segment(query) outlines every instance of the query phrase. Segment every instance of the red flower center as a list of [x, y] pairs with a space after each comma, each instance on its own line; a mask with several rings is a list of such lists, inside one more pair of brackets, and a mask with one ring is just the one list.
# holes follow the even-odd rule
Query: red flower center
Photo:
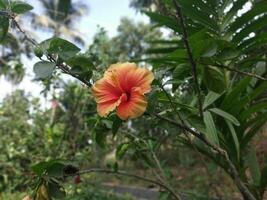
[[129, 91], [122, 93], [121, 98], [121, 102], [126, 102], [130, 101], [131, 96], [131, 92], [127, 92]]

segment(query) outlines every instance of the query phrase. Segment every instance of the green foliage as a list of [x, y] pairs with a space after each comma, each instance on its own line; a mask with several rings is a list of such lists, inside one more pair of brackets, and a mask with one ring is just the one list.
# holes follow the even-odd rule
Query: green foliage
[[56, 65], [57, 64], [46, 61], [41, 61], [35, 64], [33, 69], [36, 75], [36, 78], [41, 79], [43, 79], [51, 77]]
[[16, 1], [12, 2], [10, 6], [11, 6], [11, 11], [14, 13], [18, 14], [22, 14], [27, 12], [33, 9], [34, 8], [30, 5], [24, 2], [20, 1]]
[[[89, 89], [81, 87], [74, 83], [61, 85], [59, 94], [53, 93], [53, 100], [57, 105], [44, 112], [36, 108], [36, 113], [29, 112], [30, 104], [23, 94], [16, 93], [5, 100], [1, 108], [2, 113], [0, 127], [1, 137], [5, 138], [11, 134], [12, 138], [0, 143], [1, 157], [8, 166], [15, 160], [18, 168], [29, 167], [29, 157], [21, 153], [23, 149], [39, 160], [32, 168], [37, 180], [34, 184], [34, 194], [37, 199], [64, 198], [63, 180], [65, 176], [73, 173], [66, 174], [66, 168], [77, 169], [60, 160], [51, 160], [55, 155], [77, 161], [80, 165], [89, 166], [92, 157], [104, 161], [104, 153], [112, 152], [115, 158], [112, 162], [114, 171], [119, 170], [116, 158], [121, 161], [128, 159], [150, 169], [156, 168], [165, 179], [172, 177], [162, 170], [162, 165], [168, 169], [168, 156], [157, 159], [157, 153], [175, 152], [174, 147], [180, 145], [186, 146], [204, 155], [230, 175], [236, 185], [240, 186], [232, 170], [234, 166], [240, 179], [256, 199], [262, 199], [266, 186], [266, 162], [259, 163], [255, 150], [251, 147], [261, 127], [266, 123], [267, 117], [266, 89], [267, 85], [263, 78], [259, 79], [255, 75], [266, 77], [266, 17], [267, 9], [265, 1], [250, 1], [252, 6], [250, 10], [240, 13], [247, 0], [208, 1], [196, 0], [177, 0], [184, 18], [185, 28], [175, 16], [177, 11], [171, 1], [153, 1], [133, 1], [132, 6], [150, 8], [143, 12], [152, 20], [152, 25], [136, 24], [124, 17], [119, 27], [117, 36], [109, 38], [104, 29], [100, 29], [85, 53], [79, 53], [80, 49], [75, 44], [60, 37], [59, 29], [55, 28], [55, 36], [40, 43], [35, 47], [34, 54], [42, 60], [33, 65], [37, 80], [41, 79], [48, 85], [63, 82], [59, 80], [57, 75], [61, 72], [68, 74], [89, 86], [102, 76], [106, 68], [112, 63], [130, 61], [140, 61], [140, 65], [149, 66], [155, 75], [153, 90], [147, 97], [149, 105], [145, 116], [124, 123], [112, 112], [106, 119], [97, 116], [95, 103]], [[55, 22], [69, 27], [71, 23], [67, 21], [73, 7], [70, 1], [57, 1], [43, 0], [46, 12]], [[11, 50], [16, 46], [9, 32], [9, 16], [1, 16], [0, 21], [0, 41]], [[10, 7], [12, 12], [16, 14], [24, 13], [32, 9], [30, 5], [15, 1], [10, 4], [0, 0], [0, 7], [5, 11]], [[9, 185], [5, 179], [12, 180], [12, 168], [4, 170], [1, 180], [1, 188], [6, 189]], [[90, 199], [107, 198], [89, 191], [82, 191], [77, 199], [87, 198], [91, 194]], [[219, 154], [207, 145], [205, 139], [228, 154], [229, 160]], [[172, 32], [165, 39], [156, 27], [167, 28]], [[186, 126], [197, 133], [193, 136], [181, 127]], [[34, 137], [24, 138], [20, 142], [21, 134], [34, 135]], [[3, 66], [9, 66], [8, 58]], [[20, 59], [15, 57], [19, 67]], [[5, 62], [7, 55], [2, 55]], [[190, 137], [183, 137], [185, 132]], [[245, 193], [240, 191], [246, 200]], [[166, 193], [162, 198], [171, 195]], [[156, 9], [151, 9], [154, 3]], [[15, 51], [13, 57], [19, 54]], [[39, 162], [43, 158], [47, 161]], [[178, 180], [171, 179], [174, 183]], [[176, 122], [182, 124], [177, 126]]]

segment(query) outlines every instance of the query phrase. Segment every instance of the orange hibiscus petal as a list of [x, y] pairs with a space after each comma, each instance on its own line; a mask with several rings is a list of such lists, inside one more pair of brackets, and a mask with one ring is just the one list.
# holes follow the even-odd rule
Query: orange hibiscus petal
[[117, 87], [112, 80], [102, 78], [95, 83], [92, 88], [92, 92], [95, 98], [97, 103], [102, 103], [111, 101], [118, 100], [121, 95], [121, 92]]
[[115, 81], [118, 87], [119, 88], [124, 91], [129, 91], [134, 87], [138, 87], [140, 88], [140, 92], [144, 94], [149, 92], [151, 90], [151, 86], [150, 86], [154, 78], [154, 76], [152, 72], [145, 68], [138, 67], [135, 63], [118, 63], [110, 66], [105, 74], [106, 77], [113, 77], [114, 83]]
[[131, 118], [135, 118], [141, 116], [145, 111], [147, 106], [147, 102], [144, 95], [142, 93], [140, 88], [132, 88], [131, 95], [130, 93], [130, 98], [126, 101], [122, 101], [118, 107], [117, 108], [117, 114], [122, 120], [126, 120]]
[[115, 109], [120, 103], [121, 102], [120, 99], [116, 101], [112, 101], [100, 103], [97, 104], [97, 110], [98, 114], [102, 117], [106, 117], [111, 111], [115, 110]]

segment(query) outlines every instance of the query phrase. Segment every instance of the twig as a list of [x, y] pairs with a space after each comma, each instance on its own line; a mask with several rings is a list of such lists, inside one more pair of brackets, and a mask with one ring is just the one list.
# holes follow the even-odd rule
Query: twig
[[182, 124], [184, 124], [184, 120], [182, 118], [180, 114], [177, 110], [176, 107], [173, 102], [172, 99], [169, 94], [165, 89], [163, 85], [160, 85], [161, 88], [167, 97], [173, 110], [177, 115]]
[[228, 172], [232, 175], [235, 182], [238, 188], [243, 195], [248, 200], [256, 200], [256, 199], [251, 193], [243, 181], [242, 181], [236, 168], [230, 159], [227, 152], [223, 149], [215, 145], [214, 145], [208, 141], [203, 133], [193, 130], [189, 127], [183, 124], [181, 124], [168, 118], [162, 116], [158, 114], [152, 114], [152, 116], [156, 116], [158, 118], [166, 121], [184, 130], [186, 135], [188, 132], [196, 137], [213, 150], [220, 155], [225, 158], [225, 160], [229, 166], [230, 171]]
[[265, 77], [260, 76], [256, 74], [248, 72], [244, 72], [227, 66], [215, 63], [210, 64], [204, 63], [199, 63], [205, 66], [209, 65], [225, 69], [229, 71], [235, 72], [239, 74], [241, 74], [247, 76], [248, 76], [259, 79], [260, 80], [267, 81], [267, 78]]
[[[91, 87], [92, 84], [88, 81], [84, 79], [83, 79], [77, 75], [72, 73], [69, 69], [69, 67], [63, 63], [59, 64], [58, 64], [56, 60], [53, 56], [48, 54], [47, 56], [46, 54], [47, 59], [52, 62], [56, 63], [57, 67], [63, 71], [64, 73], [68, 74], [73, 77], [79, 80], [89, 87]], [[6, 16], [10, 18], [19, 31], [24, 35], [25, 39], [31, 43], [35, 46], [37, 45], [36, 41], [29, 37], [26, 32], [22, 29], [17, 21], [16, 22], [15, 16], [9, 13], [5, 13]]]
[[117, 171], [105, 169], [98, 169], [97, 168], [93, 169], [81, 170], [76, 173], [72, 174], [66, 174], [66, 176], [73, 176], [85, 174], [94, 173], [99, 173], [114, 174], [124, 176], [126, 176], [142, 180], [143, 181], [151, 183], [159, 186], [165, 189], [171, 193], [176, 200], [180, 200], [179, 196], [172, 191], [169, 187], [162, 183], [157, 181], [143, 176], [138, 176], [140, 175], [133, 174], [123, 171]]
[[198, 83], [197, 74], [197, 68], [196, 63], [193, 57], [192, 51], [189, 44], [188, 39], [188, 34], [186, 28], [186, 27], [183, 16], [181, 10], [181, 9], [176, 0], [173, 0], [173, 3], [175, 7], [177, 16], [179, 21], [179, 25], [181, 26], [182, 32], [183, 37], [182, 38], [188, 55], [189, 61], [192, 67], [193, 79], [194, 79], [196, 91], [198, 96], [198, 100], [200, 115], [202, 118], [203, 114], [202, 103], [201, 98], [201, 94], [200, 87]]
[[24, 36], [24, 38], [35, 46], [36, 45], [37, 45], [36, 41], [27, 35], [25, 31], [21, 28], [19, 24], [16, 20], [14, 15], [10, 14], [6, 15], [11, 19], [14, 24], [18, 29]]

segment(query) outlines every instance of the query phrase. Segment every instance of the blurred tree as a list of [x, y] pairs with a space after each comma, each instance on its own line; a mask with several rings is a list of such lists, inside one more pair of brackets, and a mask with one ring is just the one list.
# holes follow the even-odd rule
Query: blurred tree
[[159, 40], [162, 36], [161, 32], [150, 25], [142, 22], [136, 23], [132, 20], [126, 17], [121, 19], [120, 25], [118, 27], [118, 34], [111, 38], [109, 38], [106, 31], [102, 28], [100, 28], [98, 33], [95, 34], [92, 44], [89, 47], [87, 54], [91, 55], [96, 60], [95, 65], [99, 67], [106, 67], [113, 63], [120, 62], [143, 59], [145, 58], [145, 53], [148, 48], [152, 48], [153, 44], [149, 44], [148, 42], [154, 40]]
[[33, 23], [32, 25], [36, 28], [45, 28], [53, 32], [54, 36], [58, 37], [63, 35], [69, 37], [80, 44], [84, 44], [83, 38], [79, 32], [79, 30], [74, 28], [75, 24], [78, 20], [88, 12], [88, 5], [82, 1], [62, 0], [41, 0], [42, 7], [44, 10], [44, 14], [41, 15], [37, 13], [32, 13], [31, 18]]

